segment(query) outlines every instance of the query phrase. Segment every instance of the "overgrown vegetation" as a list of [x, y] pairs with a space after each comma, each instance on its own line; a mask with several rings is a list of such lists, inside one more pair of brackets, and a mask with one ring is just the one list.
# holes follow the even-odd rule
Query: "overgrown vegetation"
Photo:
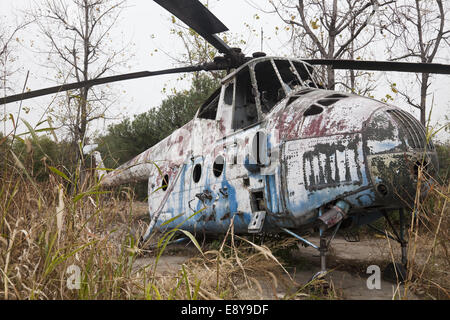
[[[73, 179], [51, 166], [52, 161], [45, 162], [46, 168], [55, 173], [47, 174], [47, 181], [39, 181], [21, 161], [12, 148], [1, 145], [8, 154], [2, 161], [3, 171], [0, 195], [0, 267], [1, 271], [0, 296], [5, 299], [80, 299], [123, 298], [127, 296], [127, 291], [123, 289], [128, 283], [133, 253], [124, 249], [133, 247], [133, 237], [125, 233], [119, 249], [110, 239], [114, 232], [110, 224], [117, 217], [101, 208], [101, 193], [95, 185], [80, 186], [78, 194], [70, 193], [64, 185], [77, 184], [78, 172]], [[69, 265], [79, 266], [82, 272], [81, 290], [71, 290], [66, 286], [67, 272]]]
[[[146, 254], [155, 257], [152, 263], [137, 268], [135, 263], [138, 256], [145, 253], [138, 248], [137, 241], [143, 230], [136, 220], [137, 215], [133, 211], [133, 195], [131, 191], [118, 193], [102, 191], [89, 173], [85, 184], [76, 188], [67, 188], [63, 186], [77, 184], [80, 176], [78, 171], [72, 179], [46, 162], [47, 168], [50, 172], [47, 181], [37, 181], [15, 154], [14, 150], [3, 144], [7, 140], [3, 139], [2, 147], [10, 156], [3, 158], [4, 173], [0, 196], [0, 298], [5, 299], [222, 299], [255, 298], [249, 294], [245, 295], [245, 288], [262, 292], [262, 285], [255, 275], [266, 276], [271, 289], [276, 290], [283, 268], [268, 247], [258, 245], [234, 235], [232, 226], [217, 250], [208, 250], [203, 252], [193, 236], [184, 231], [200, 250], [200, 254], [182, 265], [178, 273], [162, 275], [157, 269], [158, 260], [166, 249], [167, 244], [175, 234], [175, 229], [151, 239], [157, 246]], [[80, 282], [75, 282], [79, 270]], [[294, 291], [291, 298], [299, 297]], [[78, 191], [73, 193], [69, 189]]]
[[[156, 270], [157, 258], [149, 265], [136, 268], [135, 263], [140, 253], [159, 258], [167, 250], [166, 241], [171, 241], [172, 233], [151, 240], [160, 245], [149, 252], [143, 252], [137, 246], [137, 240], [144, 230], [133, 210], [134, 193], [124, 187], [116, 192], [100, 190], [90, 170], [84, 173], [85, 178], [81, 186], [81, 173], [76, 165], [69, 168], [63, 151], [67, 144], [54, 142], [46, 136], [38, 137], [35, 132], [29, 138], [17, 137], [14, 142], [4, 137], [0, 139], [0, 151], [2, 158], [0, 175], [2, 182], [0, 192], [0, 297], [8, 299], [242, 299], [269, 296], [285, 299], [339, 298], [332, 286], [323, 292], [325, 286], [322, 279], [305, 285], [296, 283], [284, 269], [283, 253], [293, 244], [280, 241], [259, 245], [233, 234], [232, 226], [225, 237], [209, 246], [200, 248], [200, 253], [184, 263], [178, 272], [163, 275]], [[448, 274], [450, 259], [448, 249], [450, 224], [448, 201], [450, 194], [447, 175], [446, 184], [436, 182], [424, 201], [417, 200], [416, 209], [419, 214], [412, 216], [409, 229], [408, 278], [403, 291], [396, 291], [396, 297], [405, 297], [409, 291], [431, 299], [450, 299], [450, 278]], [[81, 281], [79, 290], [71, 290], [67, 285], [72, 265], [80, 267]], [[447, 157], [449, 146], [438, 146], [442, 172], [448, 174]], [[419, 176], [422, 183], [429, 178], [421, 170]]]
[[[403, 292], [398, 292], [398, 296], [402, 297], [407, 295], [409, 291], [420, 294], [424, 297], [434, 299], [450, 299], [450, 276], [449, 272], [450, 262], [450, 254], [448, 246], [450, 242], [450, 209], [449, 205], [450, 195], [450, 186], [448, 182], [444, 185], [440, 184], [427, 174], [426, 170], [419, 169], [419, 183], [417, 189], [414, 210], [416, 214], [411, 216], [410, 226], [408, 232], [408, 259], [407, 278]], [[427, 195], [425, 200], [420, 200], [421, 185], [433, 183], [433, 186]]]
[[450, 142], [446, 143], [438, 143], [435, 145], [437, 152], [439, 163], [439, 176], [438, 178], [441, 183], [441, 184], [446, 185], [450, 182]]

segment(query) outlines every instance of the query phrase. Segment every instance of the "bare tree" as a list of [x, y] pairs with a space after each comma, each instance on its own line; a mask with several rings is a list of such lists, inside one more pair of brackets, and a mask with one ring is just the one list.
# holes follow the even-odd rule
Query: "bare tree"
[[[171, 19], [172, 26], [169, 33], [176, 36], [176, 40], [183, 44], [184, 49], [181, 54], [175, 55], [163, 49], [160, 50], [176, 63], [182, 65], [194, 65], [211, 62], [218, 53], [217, 49], [212, 46], [192, 29], [179, 22], [173, 15]], [[220, 78], [224, 73], [219, 71], [217, 72], [211, 72], [212, 77], [216, 79]], [[195, 71], [192, 75], [194, 79], [198, 79], [200, 73]]]
[[[274, 10], [284, 23], [289, 25], [285, 28], [291, 31], [291, 40], [297, 51], [300, 51], [295, 54], [305, 57], [330, 59], [353, 58], [374, 41], [378, 30], [371, 22], [378, 9], [394, 1], [388, 1], [381, 3], [375, 0], [368, 1], [356, 0], [339, 1], [335, 0], [269, 0]], [[328, 89], [334, 89], [336, 84], [335, 70], [329, 65], [325, 72]], [[356, 72], [350, 76], [350, 89], [354, 90]]]
[[[56, 72], [56, 78], [59, 83], [75, 81], [79, 82], [96, 79], [114, 72], [116, 67], [123, 65], [126, 60], [126, 47], [117, 48], [117, 41], [113, 37], [111, 32], [116, 23], [123, 8], [125, 0], [43, 0], [35, 5], [31, 13], [35, 19], [41, 33], [47, 41], [46, 48], [43, 52], [47, 54], [47, 66]], [[95, 88], [87, 86], [76, 91], [68, 92], [56, 110], [51, 110], [56, 117], [69, 131], [73, 142], [85, 141], [89, 124], [93, 121], [105, 117], [107, 111], [111, 105], [111, 92], [107, 91], [109, 87]]]
[[[401, 60], [415, 61], [425, 63], [431, 63], [437, 58], [440, 52], [448, 55], [448, 49], [450, 45], [450, 28], [448, 22], [450, 7], [446, 1], [445, 5], [442, 0], [429, 0], [423, 1], [415, 0], [414, 2], [410, 1], [399, 1], [394, 3], [389, 6], [390, 9], [385, 17], [391, 23], [384, 29], [392, 35], [394, 39], [388, 49], [392, 61]], [[405, 98], [408, 104], [420, 110], [420, 120], [425, 126], [426, 120], [427, 97], [432, 78], [429, 73], [423, 73], [416, 76], [417, 81], [420, 86], [420, 101], [415, 100], [407, 91], [397, 88], [393, 89]]]
[[[9, 91], [15, 92], [11, 87], [11, 78], [19, 69], [14, 67], [15, 63], [18, 59], [16, 51], [19, 41], [20, 43], [19, 32], [23, 30], [31, 21], [15, 22], [14, 26], [8, 26], [0, 21], [0, 89], [5, 97]], [[6, 117], [6, 105], [3, 106], [3, 117]], [[4, 133], [6, 136], [6, 118], [4, 118]]]
[[17, 57], [13, 54], [14, 52], [13, 47], [15, 42], [18, 41], [17, 34], [24, 26], [24, 24], [20, 24], [12, 28], [9, 28], [3, 25], [0, 25], [0, 85], [0, 89], [5, 90], [10, 90], [7, 83], [9, 78], [16, 70], [12, 70], [10, 67], [10, 64], [15, 61]]
[[[170, 21], [171, 23], [170, 34], [176, 38], [174, 41], [183, 45], [181, 53], [174, 54], [163, 48], [159, 48], [163, 53], [176, 63], [182, 65], [194, 65], [212, 62], [216, 56], [220, 55], [217, 50], [202, 37], [194, 31], [194, 30], [178, 20], [173, 16], [171, 16]], [[243, 35], [231, 34], [231, 32], [227, 32], [226, 34], [221, 35], [223, 41], [233, 47], [239, 47], [245, 52], [245, 46], [247, 43]], [[209, 73], [213, 79], [218, 80], [222, 78], [226, 73], [222, 71], [210, 71]], [[195, 80], [199, 80], [199, 72], [195, 72], [191, 74]], [[204, 4], [208, 7], [208, 1]], [[250, 30], [250, 26], [246, 27]], [[152, 37], [156, 37], [153, 34]], [[248, 35], [249, 38], [252, 35]]]

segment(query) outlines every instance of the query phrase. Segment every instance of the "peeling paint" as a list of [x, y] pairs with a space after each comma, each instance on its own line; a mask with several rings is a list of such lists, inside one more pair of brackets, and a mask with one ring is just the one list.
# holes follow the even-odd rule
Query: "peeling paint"
[[[424, 130], [413, 118], [397, 108], [369, 98], [305, 86], [309, 79], [302, 79], [303, 86], [290, 90], [283, 86], [286, 96], [265, 113], [262, 112], [260, 94], [255, 97], [258, 113], [258, 121], [245, 128], [234, 130], [232, 126], [235, 114], [232, 105], [225, 103], [225, 91], [236, 87], [236, 76], [249, 70], [252, 81], [250, 91], [256, 92], [258, 87], [257, 63], [269, 63], [275, 67], [274, 59], [289, 60], [285, 58], [268, 57], [254, 60], [231, 73], [223, 82], [215, 120], [195, 118], [170, 136], [105, 176], [102, 183], [107, 186], [140, 180], [149, 180], [149, 209], [151, 217], [157, 217], [156, 227], [179, 215], [178, 219], [164, 227], [172, 228], [198, 210], [203, 210], [194, 218], [186, 221], [182, 227], [192, 232], [207, 233], [226, 232], [233, 219], [236, 233], [246, 233], [254, 213], [264, 211], [266, 215], [263, 232], [277, 231], [281, 228], [300, 228], [316, 221], [319, 208], [343, 200], [351, 206], [347, 216], [353, 219], [370, 208], [399, 208], [407, 205], [401, 197], [408, 198], [415, 187], [414, 167], [419, 156], [425, 154], [431, 171], [437, 169], [437, 158], [431, 144], [425, 143]], [[226, 160], [220, 177], [213, 175], [213, 163], [220, 154]], [[169, 177], [169, 188], [165, 191], [161, 189], [162, 177], [156, 166]], [[201, 166], [201, 175], [197, 183], [193, 179], [195, 165]], [[254, 137], [258, 134], [264, 140], [264, 148], [254, 145], [260, 141]], [[269, 158], [267, 162], [257, 162], [258, 156]], [[282, 74], [276, 69], [276, 77], [282, 82]]]

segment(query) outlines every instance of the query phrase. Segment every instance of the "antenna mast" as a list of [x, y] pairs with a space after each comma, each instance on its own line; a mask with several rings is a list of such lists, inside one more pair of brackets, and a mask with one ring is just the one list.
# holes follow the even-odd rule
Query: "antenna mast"
[[264, 34], [263, 27], [261, 27], [261, 52], [263, 52], [263, 48]]

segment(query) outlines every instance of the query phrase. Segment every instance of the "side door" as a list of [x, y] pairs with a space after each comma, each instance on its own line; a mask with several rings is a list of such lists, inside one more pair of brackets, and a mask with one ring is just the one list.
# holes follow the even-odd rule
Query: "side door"
[[[244, 68], [235, 75], [234, 79], [225, 84], [221, 123], [226, 126], [222, 130], [223, 136], [221, 140], [223, 145], [226, 161], [226, 178], [229, 185], [229, 193], [235, 196], [230, 198], [230, 210], [232, 215], [240, 214], [241, 219], [234, 219], [235, 229], [241, 232], [260, 232], [264, 223], [266, 208], [266, 200], [270, 201], [266, 194], [266, 179], [261, 173], [259, 164], [254, 162], [252, 154], [252, 143], [257, 133], [261, 128], [261, 124], [254, 94], [254, 88], [251, 76], [248, 68]], [[231, 93], [231, 83], [233, 87], [233, 92], [231, 97]]]

